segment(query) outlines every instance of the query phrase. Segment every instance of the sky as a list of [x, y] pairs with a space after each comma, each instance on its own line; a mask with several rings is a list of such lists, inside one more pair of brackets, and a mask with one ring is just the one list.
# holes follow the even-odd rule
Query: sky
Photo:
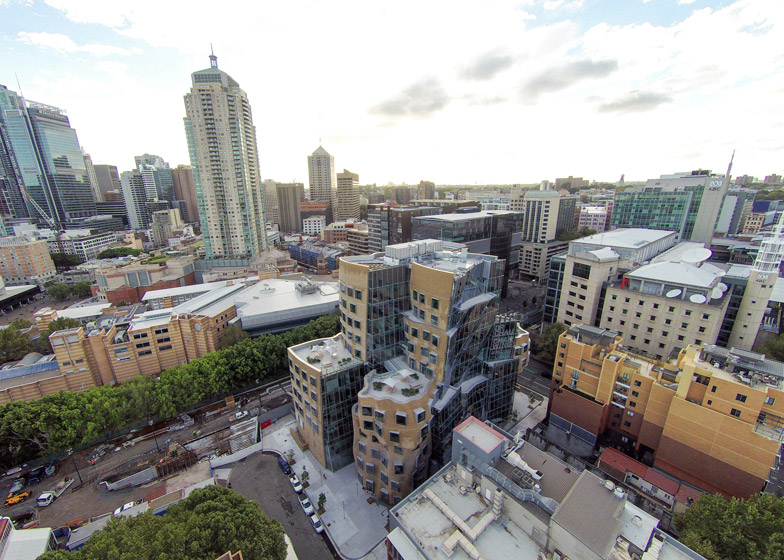
[[25, 98], [65, 108], [82, 145], [96, 163], [116, 164], [121, 171], [133, 168], [133, 155], [157, 153], [173, 165], [190, 163], [183, 124], [183, 97], [191, 87], [190, 73], [208, 67], [211, 43], [220, 65], [248, 93], [256, 129], [263, 178], [307, 183], [307, 156], [321, 144], [335, 157], [336, 167], [358, 173], [361, 184], [415, 183], [425, 179], [441, 184], [523, 184], [572, 175], [600, 181], [639, 180], [700, 168], [723, 173], [735, 149], [733, 175], [784, 173], [784, 3], [780, 0], [447, 0], [378, 2], [365, 0], [237, 1], [0, 0], [0, 83], [18, 92], [17, 78]]

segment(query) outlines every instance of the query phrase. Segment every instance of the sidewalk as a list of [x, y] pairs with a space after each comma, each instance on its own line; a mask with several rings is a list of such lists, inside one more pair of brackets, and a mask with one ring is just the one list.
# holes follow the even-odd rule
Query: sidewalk
[[[287, 415], [271, 426], [263, 430], [262, 437], [264, 450], [274, 450], [284, 453], [289, 450], [293, 450], [295, 463], [292, 467], [300, 480], [304, 465], [309, 473], [309, 487], [304, 491], [315, 506], [318, 501], [319, 494], [323, 492], [327, 499], [324, 513], [321, 518], [333, 542], [343, 556], [352, 560], [362, 558], [369, 554], [387, 535], [386, 527], [388, 510], [376, 502], [370, 504], [366, 501], [370, 495], [364, 492], [360, 486], [354, 464], [350, 464], [335, 473], [329, 472], [320, 465], [309, 452], [301, 452], [288, 431], [296, 424], [293, 415]], [[373, 556], [381, 558], [376, 551]]]

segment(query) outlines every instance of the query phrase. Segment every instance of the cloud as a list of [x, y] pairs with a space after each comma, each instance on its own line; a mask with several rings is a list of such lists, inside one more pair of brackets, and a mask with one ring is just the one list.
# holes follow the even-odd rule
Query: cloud
[[595, 61], [587, 59], [583, 59], [548, 69], [524, 83], [521, 93], [524, 101], [533, 102], [543, 93], [559, 91], [565, 89], [578, 82], [586, 79], [603, 78], [618, 70], [618, 62], [614, 59], [608, 59]]
[[612, 101], [599, 105], [598, 111], [602, 113], [625, 113], [650, 111], [663, 104], [670, 103], [674, 100], [672, 97], [666, 94], [654, 92], [634, 91], [617, 98]]
[[66, 35], [57, 33], [39, 32], [28, 32], [22, 31], [17, 33], [17, 40], [25, 44], [37, 46], [43, 48], [53, 49], [61, 54], [69, 54], [77, 52], [86, 52], [95, 56], [100, 57], [116, 55], [127, 56], [141, 52], [139, 49], [127, 49], [110, 45], [94, 43], [79, 45]]
[[697, 0], [679, 0], [678, 3], [680, 5], [688, 5], [692, 4]]
[[583, 4], [583, 0], [574, 0], [570, 1], [562, 0], [548, 0], [543, 3], [543, 9], [551, 11], [561, 9], [576, 9], [582, 7]]
[[449, 102], [450, 98], [437, 78], [427, 77], [416, 82], [396, 95], [371, 108], [372, 113], [393, 117], [403, 117], [426, 118], [445, 108]]
[[492, 51], [479, 56], [472, 62], [459, 70], [459, 76], [464, 79], [477, 81], [490, 80], [498, 73], [510, 68], [514, 62], [514, 58], [507, 54], [502, 54], [497, 51]]

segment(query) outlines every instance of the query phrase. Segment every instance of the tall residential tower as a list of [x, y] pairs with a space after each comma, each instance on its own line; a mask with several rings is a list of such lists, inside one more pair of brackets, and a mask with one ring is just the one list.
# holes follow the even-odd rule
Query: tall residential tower
[[334, 206], [335, 196], [334, 190], [337, 186], [336, 170], [334, 164], [334, 157], [329, 154], [321, 145], [308, 158], [309, 181], [310, 193], [310, 200], [315, 201], [330, 201]]
[[207, 258], [223, 258], [237, 256], [256, 256], [267, 248], [262, 189], [256, 141], [256, 131], [252, 121], [251, 108], [246, 94], [235, 80], [225, 72], [218, 69], [217, 57], [210, 54], [210, 67], [193, 73], [191, 91], [184, 97], [186, 112], [184, 121]]

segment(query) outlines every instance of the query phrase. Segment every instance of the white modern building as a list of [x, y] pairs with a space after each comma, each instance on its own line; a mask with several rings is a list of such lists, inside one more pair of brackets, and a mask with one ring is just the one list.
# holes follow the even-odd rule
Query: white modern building
[[326, 227], [326, 217], [322, 215], [317, 215], [306, 218], [302, 220], [303, 228], [303, 234], [308, 235], [319, 236], [324, 228]]

